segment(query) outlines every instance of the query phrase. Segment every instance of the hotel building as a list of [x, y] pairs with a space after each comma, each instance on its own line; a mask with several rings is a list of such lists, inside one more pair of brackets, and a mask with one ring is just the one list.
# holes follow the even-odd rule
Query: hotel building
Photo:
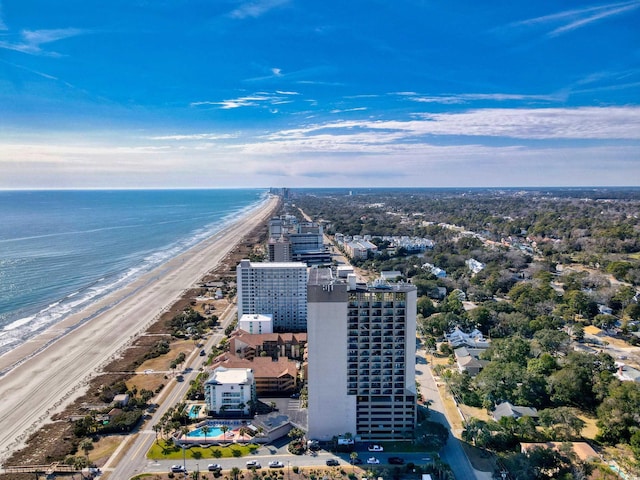
[[350, 433], [359, 441], [409, 440], [413, 438], [416, 420], [415, 349], [417, 288], [408, 284], [390, 284], [380, 281], [370, 285], [357, 284], [353, 275], [349, 275], [347, 281], [335, 278], [330, 269], [310, 269], [308, 289], [308, 434], [311, 439], [328, 440], [335, 436]]

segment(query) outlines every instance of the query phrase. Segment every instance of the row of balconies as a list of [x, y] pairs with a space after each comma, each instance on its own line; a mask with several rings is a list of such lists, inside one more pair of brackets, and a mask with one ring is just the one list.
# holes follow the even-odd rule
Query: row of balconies
[[[359, 370], [355, 368], [348, 370], [348, 376], [355, 379], [359, 378], [362, 380], [368, 380], [368, 376], [371, 375], [374, 380], [380, 380], [388, 382], [395, 380], [399, 381], [398, 375], [393, 375], [393, 373], [390, 369], [381, 371], [382, 370], [369, 370], [366, 366]], [[405, 373], [401, 373], [399, 376], [403, 378]]]
[[[350, 376], [348, 379], [348, 388], [355, 388], [359, 386], [361, 388], [382, 388], [389, 389], [393, 388], [398, 389], [404, 389], [404, 384], [400, 378], [388, 379], [383, 381], [379, 378], [371, 378], [371, 382], [369, 382], [369, 377]], [[392, 381], [395, 380], [395, 383]]]
[[384, 317], [382, 312], [378, 311], [371, 312], [367, 311], [352, 311], [348, 312], [347, 319], [349, 323], [374, 321], [377, 323], [384, 321], [385, 324], [388, 323], [400, 321], [404, 321], [405, 309], [399, 309], [399, 311], [393, 312], [384, 312]]
[[404, 306], [406, 302], [398, 300], [399, 301], [364, 301], [352, 300], [347, 304], [351, 308], [390, 308], [400, 305]]
[[391, 389], [377, 389], [361, 387], [359, 388], [353, 387], [349, 387], [347, 391], [348, 395], [388, 395], [399, 394], [403, 393], [402, 389], [397, 389], [394, 391]]

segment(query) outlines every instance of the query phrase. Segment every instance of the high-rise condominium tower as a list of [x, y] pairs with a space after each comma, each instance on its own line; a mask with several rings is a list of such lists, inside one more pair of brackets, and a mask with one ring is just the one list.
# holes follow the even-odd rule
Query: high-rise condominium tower
[[273, 316], [273, 327], [275, 331], [306, 331], [307, 321], [307, 264], [293, 262], [271, 263], [251, 262], [245, 259], [237, 267], [237, 299], [238, 319], [244, 314], [269, 314]]
[[416, 421], [415, 346], [416, 320], [416, 287], [406, 284], [389, 284], [380, 281], [370, 285], [356, 284], [355, 277], [351, 275], [346, 282], [334, 278], [330, 269], [310, 269], [308, 289], [308, 355], [309, 367], [308, 390], [308, 436], [322, 440], [330, 439], [334, 436], [349, 433], [363, 441], [411, 440]]

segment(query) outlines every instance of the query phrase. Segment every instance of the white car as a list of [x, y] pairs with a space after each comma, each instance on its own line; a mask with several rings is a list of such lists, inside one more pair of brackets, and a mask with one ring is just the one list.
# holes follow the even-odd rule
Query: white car
[[284, 468], [284, 464], [282, 462], [278, 461], [272, 461], [268, 463], [269, 468]]
[[208, 466], [208, 470], [214, 472], [218, 472], [222, 470], [222, 466], [219, 464], [209, 464]]
[[367, 459], [367, 464], [379, 464], [380, 462], [377, 458], [373, 457], [371, 457]]
[[373, 452], [383, 452], [384, 450], [384, 449], [381, 445], [375, 444], [369, 445], [368, 450], [368, 451]]
[[254, 460], [250, 461], [247, 461], [246, 464], [247, 468], [251, 469], [252, 468], [259, 469], [263, 468], [261, 466], [261, 464]]
[[187, 470], [181, 465], [172, 465], [171, 468], [171, 472], [176, 473], [187, 473]]

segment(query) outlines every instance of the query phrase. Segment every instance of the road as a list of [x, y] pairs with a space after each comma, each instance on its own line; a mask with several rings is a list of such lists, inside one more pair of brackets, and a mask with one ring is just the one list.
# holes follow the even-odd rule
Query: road
[[[309, 454], [301, 455], [291, 455], [286, 449], [286, 445], [278, 447], [269, 445], [261, 447], [251, 455], [239, 458], [202, 459], [198, 460], [190, 459], [186, 460], [186, 467], [188, 472], [198, 471], [206, 471], [209, 463], [219, 463], [225, 471], [236, 467], [246, 471], [246, 461], [251, 460], [256, 461], [262, 466], [262, 470], [269, 470], [268, 463], [275, 460], [282, 462], [285, 466], [284, 471], [295, 466], [302, 467], [317, 467], [326, 466], [327, 459], [337, 459], [341, 467], [347, 467], [346, 470], [351, 467], [349, 453], [334, 454], [323, 450], [319, 451], [313, 456]], [[367, 458], [374, 457], [381, 463], [370, 467], [389, 466], [387, 459], [391, 456], [401, 456], [407, 463], [412, 462], [417, 465], [424, 465], [432, 460], [421, 453], [404, 454], [394, 453], [371, 453], [365, 450], [358, 450], [358, 458], [364, 462], [357, 466], [365, 470], [371, 465], [367, 464]], [[158, 474], [168, 472], [171, 466], [175, 464], [183, 465], [183, 461], [172, 460], [150, 461], [146, 465], [145, 472], [149, 474]]]
[[430, 419], [444, 425], [450, 433], [447, 443], [443, 448], [440, 453], [442, 460], [450, 465], [456, 479], [463, 480], [469, 480], [473, 479], [482, 480], [490, 480], [493, 475], [489, 472], [481, 472], [474, 469], [473, 468], [461, 445], [460, 440], [452, 434], [451, 425], [447, 418], [445, 408], [441, 396], [426, 359], [426, 352], [423, 350], [418, 350], [416, 360], [416, 376], [417, 380], [420, 384], [420, 391], [425, 401], [431, 401], [429, 408], [431, 413]]
[[[184, 378], [183, 382], [178, 382], [174, 379], [165, 388], [156, 399], [150, 401], [159, 405], [152, 418], [144, 423], [140, 432], [135, 435], [126, 437], [121, 445], [106, 463], [102, 469], [104, 473], [103, 479], [127, 479], [144, 472], [154, 471], [158, 465], [164, 466], [162, 471], [166, 472], [172, 463], [167, 461], [160, 463], [147, 459], [146, 455], [156, 438], [153, 427], [167, 410], [183, 400], [189, 388], [191, 380], [195, 380], [201, 367], [206, 363], [207, 357], [202, 357], [198, 354], [203, 347], [198, 347], [186, 358]], [[204, 347], [205, 351], [211, 351], [212, 346], [217, 346], [224, 336], [224, 329], [236, 318], [237, 308], [231, 302], [219, 318], [221, 327], [207, 339]]]

